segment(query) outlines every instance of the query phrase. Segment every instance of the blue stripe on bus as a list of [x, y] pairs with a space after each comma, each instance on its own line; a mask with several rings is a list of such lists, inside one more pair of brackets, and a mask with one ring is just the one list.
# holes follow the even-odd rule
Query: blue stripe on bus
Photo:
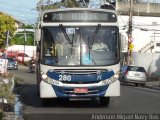
[[83, 75], [85, 74], [79, 75], [81, 74], [78, 75], [74, 74], [76, 75], [71, 74], [62, 74], [54, 72], [52, 72], [48, 71], [47, 73], [48, 77], [49, 77], [55, 80], [60, 80], [60, 76], [66, 75], [67, 77], [69, 75], [70, 77], [70, 81], [74, 82], [75, 80], [75, 82], [78, 81], [85, 81], [89, 82], [94, 81], [99, 81], [108, 79], [114, 75], [114, 72], [113, 71], [109, 71], [103, 72], [100, 74], [87, 74]]

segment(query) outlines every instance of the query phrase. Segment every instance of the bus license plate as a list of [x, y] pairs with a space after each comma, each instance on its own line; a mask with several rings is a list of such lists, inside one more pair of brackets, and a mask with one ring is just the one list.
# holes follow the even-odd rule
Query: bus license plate
[[88, 93], [88, 89], [86, 88], [74, 88], [74, 93]]

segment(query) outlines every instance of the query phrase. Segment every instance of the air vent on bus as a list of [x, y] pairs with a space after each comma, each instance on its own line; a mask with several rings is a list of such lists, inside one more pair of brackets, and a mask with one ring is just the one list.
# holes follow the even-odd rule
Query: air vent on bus
[[67, 74], [80, 75], [84, 75], [88, 74], [86, 75], [91, 74], [98, 74], [109, 71], [107, 70], [103, 70], [105, 69], [99, 70], [88, 70], [84, 69], [86, 70], [82, 70], [68, 69], [57, 69], [53, 70], [54, 72], [63, 74]]

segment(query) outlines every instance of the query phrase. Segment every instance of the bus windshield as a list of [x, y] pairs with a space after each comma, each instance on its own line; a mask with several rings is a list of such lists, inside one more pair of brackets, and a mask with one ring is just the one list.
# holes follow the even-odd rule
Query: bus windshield
[[114, 26], [67, 26], [59, 25], [61, 26], [43, 27], [42, 32], [43, 32], [42, 41], [42, 48], [41, 63], [44, 64], [56, 66], [98, 66], [111, 65], [115, 64], [119, 62], [119, 56], [118, 33], [118, 28]]

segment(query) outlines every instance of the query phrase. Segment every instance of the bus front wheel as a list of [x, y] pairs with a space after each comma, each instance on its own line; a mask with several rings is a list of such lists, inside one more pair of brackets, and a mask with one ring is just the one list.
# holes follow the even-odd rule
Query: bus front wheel
[[57, 99], [55, 98], [41, 98], [41, 102], [43, 106], [53, 106], [57, 105]]
[[110, 97], [101, 97], [99, 98], [100, 102], [99, 100], [100, 103], [100, 106], [108, 106], [110, 102]]

